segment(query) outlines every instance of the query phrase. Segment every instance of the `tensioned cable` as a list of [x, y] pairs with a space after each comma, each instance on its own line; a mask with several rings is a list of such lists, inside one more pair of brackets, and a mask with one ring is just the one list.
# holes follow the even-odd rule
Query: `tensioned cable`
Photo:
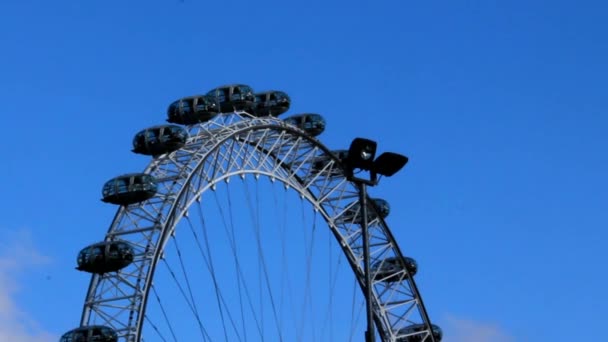
[[[194, 237], [199, 251], [204, 261], [207, 268], [210, 273], [212, 272], [211, 269], [210, 263], [207, 257], [204, 252], [199, 238], [195, 228], [193, 224], [188, 216], [186, 216], [185, 219]], [[219, 295], [217, 290], [216, 291], [216, 299], [218, 295], [220, 299], [218, 299], [218, 305], [221, 311], [221, 307], [219, 303], [221, 299], [222, 302], [224, 301], [220, 291]], [[224, 325], [223, 315], [222, 317], [222, 322]], [[199, 211], [200, 213], [200, 209], [199, 207]]]
[[201, 206], [200, 204], [196, 205], [201, 222], [204, 237], [204, 241], [208, 257], [208, 267], [212, 278], [216, 296], [217, 303], [220, 313], [225, 340], [228, 341], [228, 335], [225, 322], [224, 314], [222, 308], [222, 303], [226, 308], [226, 313], [235, 332], [239, 341], [241, 341], [240, 335], [228, 308], [224, 300], [219, 287], [217, 280], [213, 263], [209, 241], [207, 228]]
[[[159, 336], [163, 341], [167, 342], [167, 341], [163, 335], [160, 332], [157, 326], [149, 319], [148, 315], [144, 315], [144, 319], [151, 325], [153, 329]], [[144, 342], [144, 338], [142, 336], [141, 341]]]
[[312, 268], [313, 264], [312, 259], [313, 257], [314, 245], [317, 228], [317, 212], [315, 209], [313, 212], [313, 225], [312, 227], [310, 244], [308, 260], [307, 259], [308, 266], [308, 270], [307, 274], [308, 280], [307, 279], [308, 293], [308, 302], [309, 300], [311, 318], [313, 337], [313, 341], [316, 341], [317, 331], [317, 327], [316, 320], [313, 319], [314, 316], [313, 303], [314, 296], [312, 294], [312, 274], [313, 276]]
[[278, 315], [276, 309], [269, 279], [268, 272], [261, 242], [261, 230], [260, 217], [261, 219], [260, 211], [259, 184], [259, 180], [256, 176], [255, 187], [256, 219], [255, 226], [259, 249], [258, 249], [261, 256], [260, 260], [264, 269], [264, 273], [266, 280], [267, 287], [271, 301], [275, 323], [279, 336], [280, 341], [283, 341], [282, 335], [283, 333], [278, 322]]
[[[244, 338], [245, 342], [247, 342], [247, 330], [245, 326], [245, 318], [244, 314], [240, 272], [239, 271], [240, 265], [237, 252], [236, 254], [236, 241], [234, 233], [234, 225], [231, 196], [230, 195], [230, 187], [228, 187], [227, 192], [228, 207], [230, 223], [230, 230], [232, 233], [232, 238], [227, 229], [224, 218], [223, 211], [219, 205], [221, 215], [225, 230], [228, 236], [228, 238], [231, 244], [231, 248], [233, 252], [233, 256], [235, 264], [235, 271], [237, 278], [237, 283], [239, 298], [239, 305], [241, 316], [241, 320]], [[216, 194], [216, 201], [219, 204], [219, 201]], [[263, 339], [263, 333], [262, 335], [262, 341]]]
[[[309, 277], [308, 256], [309, 254], [307, 248], [309, 246], [308, 237], [305, 228], [303, 228], [304, 240], [304, 254], [306, 263], [305, 268], [306, 273], [305, 288], [304, 299], [302, 303], [302, 308], [300, 324], [300, 329], [299, 329], [302, 333], [299, 337], [298, 341], [302, 341], [303, 335], [304, 330], [306, 325], [306, 309], [307, 297], [308, 293], [307, 291], [309, 287]], [[306, 218], [305, 211], [302, 198], [300, 202], [301, 206], [301, 212], [302, 228], [307, 226], [306, 222]]]
[[198, 313], [193, 306], [193, 303], [190, 302], [187, 296], [185, 291], [176, 276], [175, 273], [170, 265], [166, 260], [165, 258], [161, 258], [167, 268], [171, 276], [175, 282], [182, 295], [188, 306], [193, 313], [197, 319], [199, 324], [199, 329], [201, 329], [201, 334], [202, 332], [204, 338], [206, 336], [205, 335], [210, 338], [200, 319], [197, 315], [198, 315]]
[[[199, 251], [201, 254], [210, 273], [212, 273], [211, 265], [207, 257], [206, 257], [197, 234], [196, 235], [195, 229], [188, 216], [186, 220], [189, 224], [191, 230], [195, 238]], [[218, 301], [218, 305], [221, 311], [221, 303], [227, 308], [228, 307], [222, 294], [218, 287], [215, 287], [216, 297], [219, 297]], [[237, 330], [234, 322], [230, 313], [227, 309], [227, 313], [231, 322], [233, 329]], [[199, 211], [201, 215], [202, 212], [199, 205]], [[237, 336], [240, 340], [240, 338], [237, 331]], [[205, 220], [202, 217], [201, 220]]]
[[154, 286], [152, 284], [151, 288], [158, 302], [162, 313], [168, 326], [172, 336], [175, 342], [176, 341], [177, 342], [177, 338], [176, 337], [172, 326], [169, 320], [163, 305]]
[[[265, 271], [259, 247], [258, 248], [258, 257], [257, 261], [258, 273], [258, 297], [260, 313], [260, 317], [262, 329], [262, 334], [264, 334], [265, 322], [264, 324], [265, 311], [264, 306], [265, 302], [264, 298], [263, 273], [261, 270]], [[256, 240], [261, 241], [261, 238], [258, 237], [259, 216], [257, 216], [253, 223], [254, 230], [256, 233]], [[256, 215], [252, 213], [253, 217]]]
[[257, 268], [258, 266], [258, 301], [260, 313], [260, 317], [262, 332], [263, 335], [264, 333], [265, 326], [264, 319], [265, 314], [264, 305], [264, 295], [263, 276], [263, 272], [261, 271], [263, 267], [261, 260], [262, 259], [258, 257], [257, 264], [258, 262]]
[[[306, 271], [305, 289], [304, 298], [302, 305], [302, 313], [303, 317], [301, 323], [301, 328], [303, 331], [306, 324], [306, 305], [310, 304], [311, 323], [313, 336], [313, 340], [316, 340], [316, 331], [313, 317], [313, 309], [311, 289], [311, 274], [312, 258], [316, 228], [316, 210], [314, 210], [313, 223], [310, 241], [308, 237], [306, 230], [303, 231], [305, 243]], [[302, 220], [303, 224], [303, 228], [308, 226], [306, 222], [305, 207], [303, 203], [304, 199], [301, 197]]]
[[[262, 340], [264, 339], [261, 327], [255, 312], [249, 290], [245, 281], [242, 269], [240, 264], [237, 251], [236, 238], [232, 213], [232, 204], [228, 190], [228, 197], [230, 216], [230, 229], [228, 227], [222, 207], [216, 193], [215, 197], [225, 231], [227, 233], [230, 244], [231, 251], [234, 257], [237, 276], [237, 282], [239, 282], [239, 296], [241, 301], [241, 281], [244, 288], [250, 309], [252, 312], [258, 331]], [[241, 315], [243, 318], [243, 311], [241, 307]], [[244, 318], [243, 321], [243, 328], [246, 332], [244, 325]], [[242, 301], [239, 302], [242, 306]]]
[[[255, 212], [254, 214], [253, 205], [251, 202], [251, 196], [247, 182], [244, 182], [247, 201], [254, 224], [254, 228], [256, 235], [256, 239], [258, 250], [258, 257], [262, 264], [263, 271], [266, 282], [267, 291], [268, 291], [276, 327], [279, 335], [279, 340], [283, 341], [282, 331], [281, 330], [279, 324], [274, 298], [270, 284], [267, 267], [266, 264], [261, 243], [261, 231], [259, 223], [259, 205], [257, 206], [256, 214]], [[257, 203], [259, 204], [259, 197], [258, 195], [259, 191], [256, 191], [256, 199]], [[256, 183], [256, 190], [257, 188], [257, 181]]]
[[192, 307], [194, 311], [194, 314], [199, 324], [199, 328], [205, 341], [206, 339], [206, 335], [208, 336], [207, 332], [200, 318], [200, 316], [193, 294], [189, 278], [184, 265], [181, 251], [178, 244], [177, 240], [173, 234], [172, 237], [176, 249], [180, 264], [182, 272], [184, 276], [189, 294], [192, 301]]
[[[285, 253], [286, 247], [284, 234], [285, 230], [287, 213], [286, 200], [283, 200], [284, 206], [283, 210], [278, 210], [278, 212], [282, 213], [282, 217], [280, 219], [278, 214], [276, 217], [278, 222], [277, 225], [279, 231], [279, 235], [281, 242], [281, 271], [279, 307], [279, 314], [280, 318], [279, 323], [280, 329], [283, 330], [283, 308], [285, 297], [284, 293], [285, 289], [285, 285], [286, 265], [287, 262]], [[279, 201], [277, 196], [277, 192], [275, 188], [275, 184], [274, 179], [271, 179], [273, 189], [272, 194], [273, 194], [274, 206], [278, 209], [279, 205]]]
[[[282, 308], [284, 297], [284, 291], [285, 283], [287, 283], [287, 293], [290, 304], [292, 317], [296, 318], [295, 307], [293, 303], [293, 291], [291, 281], [288, 270], [287, 245], [287, 216], [288, 211], [287, 204], [287, 200], [283, 199], [282, 219], [278, 226], [279, 226], [279, 232], [281, 243], [281, 299], [279, 312], [283, 312]], [[303, 336], [295, 319], [292, 319], [293, 324], [296, 331], [296, 336], [300, 337]], [[273, 195], [275, 202], [275, 206], [278, 207], [278, 200], [276, 191], [273, 191]], [[281, 316], [280, 326], [283, 327], [282, 314]], [[284, 188], [284, 193], [287, 193], [288, 189]]]
[[[237, 278], [237, 284], [239, 296], [239, 305], [241, 316], [241, 320], [245, 342], [247, 339], [243, 305], [241, 282], [245, 289], [247, 299], [261, 339], [264, 341], [264, 335], [263, 330], [264, 326], [263, 319], [263, 310], [261, 310], [261, 317], [262, 323], [260, 324], [257, 316], [253, 307], [252, 302], [246, 282], [241, 268], [237, 251], [237, 247], [233, 212], [230, 191], [230, 187], [227, 187], [227, 195], [230, 224], [230, 230], [225, 220], [225, 216], [216, 193], [216, 201], [221, 214], [224, 229], [228, 237], [233, 256]], [[229, 159], [233, 159], [232, 155], [235, 150], [234, 145], [238, 139], [232, 141], [232, 146], [229, 150], [230, 155]], [[249, 145], [241, 146], [239, 152], [240, 152]], [[228, 185], [229, 177], [225, 180]], [[244, 180], [245, 175], [242, 175], [242, 179]], [[262, 300], [262, 296], [260, 296], [260, 300]]]
[[[283, 330], [283, 321], [284, 287], [284, 276], [285, 270], [282, 266], [281, 271], [279, 303], [279, 324], [280, 330]], [[278, 209], [278, 205], [278, 201], [275, 186], [274, 179], [271, 180], [273, 191], [272, 190], [274, 207]], [[279, 232], [279, 237], [284, 227], [282, 227], [283, 220], [280, 219], [278, 215], [274, 215], [277, 220], [277, 225]], [[284, 244], [280, 247], [284, 250]], [[282, 265], [285, 263], [285, 260], [282, 260]], [[286, 215], [284, 211], [282, 215]], [[277, 213], [281, 211], [277, 210]]]
[[355, 315], [355, 311], [356, 287], [356, 281], [354, 282], [353, 293], [351, 311], [351, 325], [350, 323], [351, 328], [351, 332], [349, 340], [351, 342], [354, 335], [354, 329]]
[[356, 327], [357, 326], [362, 312], [365, 305], [364, 301], [360, 305], [359, 310], [357, 314], [357, 317], [355, 319], [355, 308], [357, 288], [357, 280], [355, 279], [353, 283], [353, 296], [352, 300], [351, 317], [351, 331], [349, 339], [352, 342], [355, 333]]
[[333, 271], [331, 259], [332, 255], [331, 251], [333, 250], [332, 243], [334, 239], [332, 235], [328, 234], [329, 245], [328, 243], [330, 260], [329, 265], [329, 279], [328, 279], [330, 291], [329, 292], [329, 300], [327, 310], [323, 320], [323, 324], [321, 332], [321, 335], [324, 335], [325, 329], [329, 324], [330, 333], [329, 331], [330, 336], [329, 340], [333, 341], [333, 301], [335, 294], [335, 290], [337, 283], [338, 275], [341, 268], [340, 267], [343, 257], [343, 253], [338, 253], [338, 258], [336, 262], [335, 269], [335, 274]]

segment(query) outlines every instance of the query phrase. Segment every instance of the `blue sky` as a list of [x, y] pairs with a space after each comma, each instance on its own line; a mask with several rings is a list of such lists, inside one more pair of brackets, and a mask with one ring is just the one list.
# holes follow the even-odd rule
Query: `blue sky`
[[608, 279], [602, 271], [608, 258], [608, 155], [607, 82], [608, 76], [607, 5], [597, 1], [517, 1], [417, 2], [389, 0], [374, 4], [362, 1], [302, 2], [257, 1], [205, 2], [196, 0], [100, 1], [95, 2], [23, 0], [0, 3], [0, 98], [5, 126], [1, 150], [4, 223], [0, 224], [0, 337], [12, 336], [13, 341], [46, 341], [77, 325], [89, 277], [73, 270], [76, 252], [85, 244], [102, 238], [116, 209], [99, 202], [101, 184], [109, 178], [126, 171], [143, 169], [148, 159], [129, 153], [132, 136], [140, 129], [163, 121], [168, 102], [227, 83], [242, 82], [260, 90], [274, 88], [288, 91], [293, 101], [291, 112], [314, 111], [325, 115], [329, 127], [320, 139], [331, 148], [344, 148], [355, 135], [379, 140], [379, 150], [399, 151], [411, 157], [405, 170], [372, 191], [390, 202], [393, 209], [388, 221], [402, 248], [417, 259], [421, 268], [417, 281], [432, 319], [446, 328], [446, 341], [561, 341], [594, 340], [603, 335], [608, 303], [604, 292]]

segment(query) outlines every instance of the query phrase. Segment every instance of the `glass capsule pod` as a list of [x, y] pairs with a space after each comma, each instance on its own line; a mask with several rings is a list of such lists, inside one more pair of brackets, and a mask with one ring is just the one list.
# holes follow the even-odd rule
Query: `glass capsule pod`
[[72, 330], [62, 335], [59, 342], [118, 342], [118, 335], [111, 327], [96, 325], [92, 326], [83, 326]]
[[289, 124], [295, 126], [303, 130], [312, 136], [317, 136], [321, 134], [325, 129], [326, 125], [325, 119], [321, 115], [313, 113], [306, 113], [304, 114], [300, 114], [289, 117], [283, 121]]
[[157, 184], [155, 178], [151, 175], [140, 173], [135, 173], [133, 174], [128, 174], [116, 177], [106, 182], [102, 189], [103, 202], [126, 206], [130, 204], [142, 202], [154, 196], [157, 191]]
[[288, 111], [291, 101], [289, 97], [285, 92], [279, 91], [265, 91], [267, 92], [256, 93], [254, 107], [253, 111], [255, 115], [259, 117], [268, 116], [277, 116], [284, 113]]
[[400, 281], [403, 277], [402, 271], [405, 270], [412, 278], [417, 273], [418, 265], [415, 259], [408, 257], [404, 257], [401, 259], [397, 257], [390, 257], [376, 262], [371, 268], [374, 280], [386, 282], [388, 283]]
[[[358, 201], [353, 204], [346, 210], [342, 216], [342, 221], [353, 222], [358, 224], [362, 224], [362, 217], [360, 214], [360, 205]], [[375, 208], [380, 217], [384, 219], [389, 215], [390, 211], [390, 206], [386, 200], [379, 198], [373, 198], [370, 202]], [[373, 211], [372, 212], [371, 207], [368, 211], [368, 222], [376, 218]]]
[[[413, 324], [415, 325], [408, 326], [403, 328], [398, 331], [397, 335], [414, 334], [412, 333], [420, 332], [425, 330], [425, 324]], [[422, 342], [425, 336], [424, 334], [417, 334], [419, 335], [414, 335], [402, 337], [398, 338], [396, 342]], [[441, 342], [443, 335], [442, 329], [438, 326], [434, 324], [431, 324], [431, 329], [435, 342]]]
[[[331, 160], [330, 156], [325, 155], [315, 158], [312, 163], [311, 170], [314, 173], [319, 173], [329, 164]], [[348, 150], [336, 150], [330, 152], [342, 163], [348, 156]], [[342, 169], [336, 165], [334, 165], [330, 172], [332, 176], [333, 175], [338, 175], [342, 174]]]
[[126, 267], [131, 264], [134, 258], [134, 253], [133, 249], [129, 243], [122, 241], [104, 241], [87, 246], [80, 251], [77, 258], [77, 262], [78, 266], [75, 268], [78, 270], [96, 274], [102, 274], [110, 272], [115, 272]]
[[208, 121], [217, 115], [219, 111], [214, 98], [204, 95], [198, 95], [196, 96], [186, 97], [178, 100], [170, 104], [167, 113], [168, 118], [167, 121], [171, 123], [186, 125], [192, 125]]
[[229, 85], [219, 87], [209, 91], [206, 95], [213, 99], [220, 113], [227, 113], [239, 110], [243, 110], [247, 111], [252, 109], [255, 101], [255, 97], [253, 89], [247, 85], [237, 84]]
[[161, 125], [148, 128], [141, 131], [136, 134], [133, 140], [133, 152], [146, 155], [159, 155], [172, 152], [184, 146], [188, 138], [188, 133], [184, 128], [176, 125]]

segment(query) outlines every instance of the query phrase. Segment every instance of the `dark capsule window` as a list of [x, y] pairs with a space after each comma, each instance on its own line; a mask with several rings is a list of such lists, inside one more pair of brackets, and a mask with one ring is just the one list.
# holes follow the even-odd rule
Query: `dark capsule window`
[[377, 211], [379, 213], [380, 217], [385, 218], [389, 215], [390, 211], [390, 207], [389, 203], [385, 200], [380, 198], [376, 198], [375, 200], [374, 198], [372, 203]]
[[443, 332], [441, 328], [438, 326], [434, 324], [432, 324], [432, 331], [436, 342], [440, 342], [441, 341], [443, 336]]
[[[357, 200], [357, 202], [351, 205], [350, 208], [345, 211], [342, 217], [343, 221], [353, 222], [358, 224], [362, 223], [360, 205]], [[375, 198], [371, 200], [371, 204], [374, 206], [380, 217], [384, 219], [389, 215], [390, 211], [390, 207], [387, 201], [383, 199], [379, 198]], [[368, 211], [368, 222], [376, 218], [372, 209], [370, 208]]]
[[216, 88], [208, 92], [206, 95], [212, 98], [220, 112], [227, 113], [239, 110], [252, 110], [255, 101], [255, 97], [253, 89], [247, 85], [238, 84], [234, 85], [229, 85]]
[[378, 281], [389, 282], [387, 283], [400, 281], [403, 277], [403, 271], [405, 270], [412, 278], [417, 272], [418, 266], [416, 261], [412, 258], [408, 257], [404, 257], [401, 259], [397, 257], [392, 257], [379, 261], [372, 266], [372, 272], [374, 280]]
[[72, 330], [62, 335], [59, 342], [118, 342], [118, 335], [112, 328], [104, 326], [84, 326]]
[[88, 246], [81, 250], [78, 255], [77, 260], [78, 265], [76, 269], [91, 273], [101, 274], [111, 272], [115, 272], [129, 265], [134, 260], [134, 252], [132, 247], [127, 242], [121, 241], [105, 241]]
[[[400, 335], [415, 334], [410, 336], [401, 337], [397, 339], [397, 342], [422, 342], [425, 337], [425, 333], [416, 334], [414, 333], [422, 332], [426, 329], [424, 324], [415, 324], [410, 326], [400, 329], [397, 334]], [[443, 333], [440, 327], [434, 324], [431, 324], [431, 329], [435, 342], [441, 342], [443, 335]]]
[[195, 96], [183, 98], [172, 103], [170, 105], [167, 111], [168, 118], [167, 121], [173, 123], [185, 125], [191, 125], [208, 121], [218, 114], [218, 110], [214, 98], [207, 96], [199, 95], [201, 96]]
[[[312, 163], [312, 172], [315, 173], [321, 172], [329, 163], [331, 160], [331, 156], [322, 156], [315, 159]], [[348, 154], [348, 150], [336, 150], [330, 152], [342, 163], [346, 158]], [[342, 174], [342, 169], [334, 165], [330, 171], [331, 175], [338, 175]]]
[[151, 175], [145, 174], [127, 174], [112, 179], [105, 183], [102, 189], [102, 201], [109, 203], [120, 205], [127, 205], [144, 201], [154, 196], [157, 191], [157, 184], [155, 179]]
[[418, 268], [418, 264], [416, 260], [410, 257], [403, 257], [403, 259], [402, 261], [408, 273], [412, 276], [416, 275]]
[[325, 120], [321, 115], [312, 113], [307, 113], [305, 114], [301, 114], [289, 117], [284, 120], [288, 124], [295, 126], [303, 130], [312, 136], [317, 136], [321, 134], [325, 130], [326, 124]]
[[187, 131], [182, 127], [174, 125], [162, 125], [148, 128], [137, 133], [133, 141], [133, 152], [146, 155], [159, 155], [172, 152], [184, 146], [188, 137]]
[[279, 91], [269, 91], [255, 94], [254, 114], [259, 117], [268, 116], [277, 116], [284, 113], [289, 109], [291, 101], [289, 97], [286, 93]]

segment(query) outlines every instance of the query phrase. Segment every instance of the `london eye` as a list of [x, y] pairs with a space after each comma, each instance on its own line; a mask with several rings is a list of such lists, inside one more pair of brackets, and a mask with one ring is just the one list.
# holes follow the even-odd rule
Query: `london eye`
[[368, 196], [353, 175], [352, 150], [330, 150], [317, 137], [326, 130], [326, 119], [318, 113], [302, 113], [279, 118], [290, 109], [291, 98], [283, 91], [256, 92], [248, 85], [234, 84], [216, 88], [203, 94], [180, 98], [168, 106], [166, 123], [142, 129], [134, 136], [132, 152], [150, 160], [142, 172], [128, 171], [110, 178], [102, 187], [101, 200], [118, 208], [105, 236], [82, 247], [77, 255], [76, 269], [91, 275], [79, 325], [64, 334], [59, 342], [93, 341], [122, 342], [161, 341], [361, 341], [366, 307], [369, 321], [375, 327], [368, 338], [394, 342], [440, 342], [442, 330], [431, 322], [415, 280], [420, 268], [416, 260], [402, 250], [388, 226], [391, 207], [386, 200]]

